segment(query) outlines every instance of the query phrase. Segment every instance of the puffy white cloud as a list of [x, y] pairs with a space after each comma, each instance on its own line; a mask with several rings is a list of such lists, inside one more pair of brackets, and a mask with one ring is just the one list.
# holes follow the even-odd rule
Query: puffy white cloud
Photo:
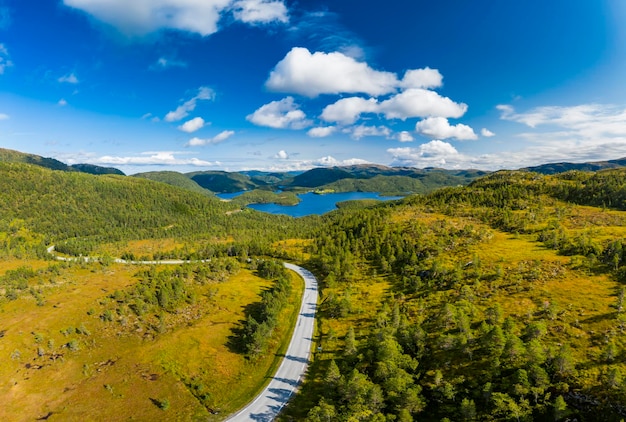
[[262, 23], [268, 23], [276, 21], [284, 23], [289, 22], [288, 11], [283, 1], [273, 0], [240, 0], [235, 2], [233, 6], [235, 18], [243, 22], [251, 24]]
[[61, 99], [57, 102], [57, 106], [58, 105], [62, 107], [66, 106], [67, 104], [68, 106], [68, 102], [64, 99], [63, 98]]
[[282, 150], [278, 152], [278, 153], [273, 157], [281, 160], [285, 160], [289, 159], [289, 155], [286, 151]]
[[164, 120], [168, 122], [172, 122], [179, 121], [188, 116], [191, 111], [195, 110], [198, 100], [213, 100], [215, 97], [215, 92], [211, 88], [207, 87], [200, 87], [197, 95], [193, 97], [179, 106], [173, 111], [168, 112], [164, 118]]
[[496, 134], [486, 128], [482, 128], [481, 131], [481, 135], [484, 137], [492, 137]]
[[356, 158], [349, 159], [343, 160], [338, 160], [333, 157], [329, 155], [329, 156], [324, 157], [314, 160], [309, 161], [310, 165], [317, 167], [327, 167], [344, 166], [365, 164], [369, 164], [368, 161]]
[[465, 124], [450, 125], [447, 119], [443, 117], [430, 117], [421, 121], [416, 124], [416, 131], [421, 134], [441, 140], [453, 138], [459, 140], [476, 140], [478, 137], [470, 126], [464, 125]]
[[189, 133], [192, 133], [200, 129], [205, 126], [205, 122], [203, 118], [199, 117], [196, 117], [192, 119], [187, 121], [183, 124], [178, 127], [179, 130]]
[[80, 82], [75, 74], [76, 73], [71, 73], [58, 78], [58, 82], [62, 83], [77, 84]]
[[307, 48], [295, 47], [274, 67], [266, 83], [267, 88], [273, 91], [295, 93], [310, 97], [315, 97], [322, 94], [357, 93], [366, 93], [372, 95], [381, 95], [393, 92], [398, 84], [397, 76], [393, 73], [378, 71], [369, 67], [367, 63], [360, 62], [351, 57], [339, 52], [324, 53], [320, 52], [311, 53]]
[[0, 75], [4, 74], [6, 68], [11, 67], [13, 66], [13, 62], [10, 59], [9, 53], [7, 48], [6, 48], [4, 44], [0, 43]]
[[334, 122], [347, 125], [352, 124], [357, 120], [362, 113], [375, 113], [378, 109], [378, 103], [376, 99], [372, 98], [367, 100], [359, 97], [342, 98], [336, 102], [325, 107], [321, 115], [322, 119], [328, 122]]
[[327, 137], [331, 135], [336, 132], [336, 127], [332, 126], [326, 126], [322, 127], [315, 127], [310, 129], [307, 133], [308, 136], [315, 138], [320, 138]]
[[230, 130], [226, 130], [221, 132], [213, 138], [206, 138], [204, 139], [196, 137], [192, 138], [185, 146], [203, 146], [221, 143], [229, 138], [235, 134], [235, 132]]
[[392, 132], [388, 127], [384, 126], [375, 126], [359, 125], [344, 129], [344, 132], [350, 134], [352, 138], [357, 140], [366, 137], [390, 137]]
[[258, 126], [263, 126], [281, 129], [287, 128], [296, 129], [301, 129], [312, 124], [306, 118], [305, 114], [294, 101], [293, 97], [286, 97], [286, 98], [263, 105], [252, 114], [247, 116], [247, 120]]
[[447, 164], [453, 164], [463, 161], [463, 158], [451, 144], [438, 140], [434, 140], [427, 143], [420, 145], [416, 148], [407, 148], [409, 147], [387, 149], [387, 152], [393, 156], [393, 165], [422, 167], [437, 166], [443, 166]]
[[397, 136], [398, 141], [403, 142], [410, 142], [414, 141], [414, 139], [410, 132], [406, 131], [401, 131]]
[[379, 110], [387, 119], [400, 119], [404, 120], [413, 117], [446, 117], [457, 118], [462, 116], [467, 110], [467, 105], [463, 103], [456, 103], [447, 97], [443, 97], [434, 91], [423, 89], [412, 88], [404, 91], [380, 103]]
[[443, 77], [437, 69], [432, 69], [428, 67], [422, 69], [417, 69], [407, 70], [399, 86], [405, 89], [416, 88], [436, 88], [442, 86]]
[[63, 0], [63, 4], [83, 11], [129, 35], [143, 35], [163, 29], [171, 29], [191, 32], [206, 36], [218, 32], [218, 22], [223, 15], [232, 11], [235, 19], [250, 24], [273, 22], [287, 22], [287, 10], [282, 0], [131, 0]]

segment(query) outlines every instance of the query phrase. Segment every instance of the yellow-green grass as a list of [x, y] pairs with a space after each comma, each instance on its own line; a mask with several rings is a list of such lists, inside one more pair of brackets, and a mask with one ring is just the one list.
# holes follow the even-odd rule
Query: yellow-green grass
[[381, 304], [388, 295], [390, 286], [388, 281], [381, 277], [372, 277], [362, 276], [359, 283], [353, 283], [349, 287], [341, 286], [330, 288], [325, 288], [322, 299], [331, 294], [343, 295], [347, 288], [350, 292], [350, 300], [352, 304], [352, 313], [345, 318], [328, 318], [318, 317], [318, 324], [314, 336], [314, 352], [311, 357], [311, 364], [300, 392], [289, 404], [279, 419], [287, 421], [303, 419], [311, 408], [317, 405], [317, 399], [322, 393], [322, 381], [331, 359], [341, 359], [345, 337], [350, 327], [354, 329], [357, 341], [364, 340], [373, 324]]
[[[268, 378], [277, 361], [276, 350], [286, 344], [302, 291], [301, 278], [294, 279], [294, 291], [290, 305], [281, 316], [281, 324], [270, 350], [263, 358], [251, 363], [227, 347], [228, 338], [244, 317], [244, 307], [260, 299], [259, 292], [272, 284], [244, 269], [224, 283], [202, 286], [196, 308], [207, 312], [185, 324], [179, 322], [154, 339], [144, 340], [141, 333], [114, 322], [102, 322], [98, 316], [105, 307], [98, 302], [116, 290], [122, 290], [135, 283], [137, 267], [118, 265], [104, 267], [99, 264], [72, 265], [58, 276], [59, 284], [44, 291], [46, 305], [37, 307], [34, 298], [28, 295], [5, 304], [0, 311], [0, 330], [7, 330], [0, 340], [0, 420], [12, 421], [31, 420], [46, 416], [50, 420], [108, 420], [167, 420], [222, 419], [253, 395]], [[187, 386], [191, 381], [203, 383], [209, 399], [204, 403], [221, 412], [211, 416], [208, 409], [195, 398]], [[68, 327], [79, 327], [89, 333], [64, 335]], [[80, 350], [73, 351], [65, 345], [73, 340]], [[158, 407], [166, 400], [169, 406], [166, 411]]]

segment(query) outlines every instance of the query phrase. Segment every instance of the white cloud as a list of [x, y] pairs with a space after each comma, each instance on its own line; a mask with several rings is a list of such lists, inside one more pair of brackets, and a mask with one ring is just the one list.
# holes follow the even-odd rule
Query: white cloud
[[404, 120], [411, 117], [446, 117], [457, 118], [462, 116], [467, 111], [467, 105], [463, 103], [456, 103], [447, 97], [443, 97], [433, 91], [422, 89], [412, 88], [402, 92], [380, 103], [379, 110], [387, 119], [400, 119]]
[[196, 117], [192, 119], [187, 121], [183, 124], [177, 127], [180, 130], [188, 133], [192, 133], [200, 129], [205, 126], [205, 122], [203, 118], [199, 117]]
[[156, 152], [144, 152], [137, 156], [103, 156], [90, 159], [89, 162], [100, 165], [157, 165], [181, 165], [204, 166], [211, 166], [215, 164], [213, 163], [195, 158], [181, 158], [177, 157], [179, 153], [168, 151], [160, 151]]
[[164, 120], [168, 122], [172, 122], [179, 121], [188, 116], [191, 111], [195, 110], [198, 100], [213, 100], [215, 97], [215, 92], [211, 88], [207, 87], [200, 87], [197, 95], [193, 97], [179, 106], [173, 111], [168, 112], [164, 118]]
[[286, 160], [289, 159], [289, 155], [286, 151], [282, 150], [281, 149], [274, 157], [274, 158], [282, 160]]
[[234, 13], [235, 18], [245, 23], [253, 24], [260, 23], [264, 24], [276, 21], [284, 23], [289, 22], [288, 11], [283, 1], [271, 0], [239, 0], [234, 3]]
[[189, 142], [187, 142], [186, 146], [203, 146], [221, 143], [229, 138], [235, 134], [235, 132], [230, 130], [226, 130], [221, 132], [213, 138], [207, 138], [203, 139], [196, 137], [192, 138]]
[[410, 142], [414, 141], [414, 139], [410, 132], [406, 131], [401, 131], [397, 136], [398, 141], [403, 142]]
[[315, 138], [320, 138], [327, 137], [331, 135], [336, 132], [336, 127], [332, 126], [326, 126], [322, 127], [315, 127], [310, 129], [307, 133], [308, 136]]
[[421, 134], [440, 140], [453, 138], [459, 140], [476, 140], [478, 137], [470, 126], [464, 125], [465, 124], [450, 125], [447, 119], [443, 117], [430, 117], [421, 121], [416, 124], [416, 131]]
[[71, 73], [58, 78], [58, 82], [62, 83], [77, 84], [80, 82], [75, 74], [76, 73]]
[[165, 29], [181, 30], [208, 36], [218, 31], [218, 23], [223, 15], [232, 11], [235, 19], [249, 24], [264, 23], [274, 21], [287, 22], [287, 10], [282, 1], [278, 0], [134, 0], [63, 0], [63, 4], [83, 11], [129, 35], [143, 35]]
[[585, 104], [571, 107], [551, 106], [533, 108], [527, 112], [519, 113], [510, 105], [498, 105], [502, 119], [521, 123], [532, 130], [511, 136], [518, 149], [509, 149], [490, 154], [478, 155], [468, 155], [460, 153], [449, 144], [441, 141], [433, 141], [416, 148], [394, 148], [387, 150], [393, 157], [392, 165], [403, 165], [419, 167], [436, 166], [448, 168], [475, 168], [487, 170], [508, 169], [515, 169], [547, 163], [601, 161], [626, 157], [626, 106], [596, 104]]
[[496, 134], [486, 128], [482, 128], [481, 131], [481, 135], [484, 137], [492, 137]]
[[359, 125], [344, 129], [344, 133], [349, 133], [353, 139], [359, 140], [364, 137], [390, 137], [392, 132], [388, 127], [382, 126], [375, 126]]
[[7, 49], [4, 44], [0, 43], [0, 75], [4, 74], [6, 68], [11, 67], [13, 66], [13, 62], [10, 59], [10, 57]]
[[399, 86], [406, 89], [415, 88], [436, 88], [442, 86], [443, 77], [437, 69], [432, 69], [428, 67], [422, 69], [417, 69], [407, 70]]
[[304, 160], [282, 159], [278, 155], [274, 157], [279, 161], [265, 170], [270, 171], [303, 171], [318, 167], [326, 167], [345, 166], [354, 165], [369, 164], [372, 162], [357, 158], [352, 158], [343, 160], [339, 160], [329, 155], [324, 157], [310, 160]]
[[501, 119], [518, 122], [533, 128], [540, 126], [551, 126], [574, 130], [583, 135], [617, 134], [622, 135], [626, 134], [626, 108], [614, 105], [600, 104], [584, 104], [575, 106], [564, 107], [560, 106], [548, 106], [538, 107], [524, 113], [516, 113], [513, 107], [509, 105], [500, 105], [496, 108], [501, 111]]
[[420, 145], [416, 148], [407, 148], [409, 147], [387, 149], [387, 152], [393, 156], [393, 165], [421, 167], [441, 166], [460, 163], [464, 161], [464, 157], [450, 144], [439, 140], [434, 140], [427, 143]]
[[0, 113], [0, 121], [3, 120], [7, 120], [11, 117], [10, 116], [4, 113]]
[[68, 106], [68, 102], [64, 99], [63, 98], [61, 99], [57, 102], [57, 106], [58, 105], [62, 107], [66, 106], [67, 104]]
[[353, 124], [359, 117], [363, 113], [375, 113], [378, 109], [378, 103], [376, 99], [372, 98], [367, 100], [359, 97], [342, 98], [336, 102], [325, 107], [321, 115], [322, 119], [328, 122], [334, 122], [346, 125]]
[[258, 126], [263, 126], [280, 129], [288, 128], [295, 129], [301, 129], [312, 124], [306, 118], [305, 114], [294, 101], [293, 97], [287, 97], [279, 101], [276, 101], [263, 105], [252, 114], [247, 116], [247, 120]]
[[310, 97], [315, 97], [322, 94], [357, 93], [366, 93], [372, 95], [380, 95], [393, 92], [398, 84], [397, 76], [393, 73], [377, 71], [369, 67], [366, 63], [357, 61], [353, 58], [339, 52], [324, 53], [319, 51], [312, 54], [307, 48], [295, 47], [274, 67], [266, 83], [266, 87], [273, 91], [295, 93]]

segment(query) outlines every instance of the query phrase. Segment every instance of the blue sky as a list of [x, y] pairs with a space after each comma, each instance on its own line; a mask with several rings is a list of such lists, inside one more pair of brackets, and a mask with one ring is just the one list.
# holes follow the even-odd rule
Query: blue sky
[[153, 170], [301, 170], [319, 166], [371, 163], [399, 166], [496, 169], [515, 168], [548, 162], [601, 160], [626, 157], [626, 4], [621, 0], [438, 1], [394, 0], [383, 2], [363, 0], [0, 0], [0, 147], [53, 157], [70, 164], [87, 163], [117, 167], [128, 174]]

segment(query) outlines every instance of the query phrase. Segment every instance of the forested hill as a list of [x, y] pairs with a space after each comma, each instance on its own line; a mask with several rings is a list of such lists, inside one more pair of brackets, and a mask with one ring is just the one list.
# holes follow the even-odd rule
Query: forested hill
[[134, 174], [133, 176], [147, 179], [168, 184], [192, 191], [197, 193], [201, 193], [205, 195], [212, 195], [211, 191], [202, 187], [192, 179], [183, 174], [172, 171], [156, 171], [152, 172], [147, 172]]
[[327, 215], [310, 248], [311, 260], [306, 264], [320, 277], [323, 294], [319, 312], [317, 353], [308, 380], [282, 420], [331, 421], [369, 420], [420, 421], [620, 421], [626, 417], [626, 193], [626, 168], [592, 173], [576, 171], [550, 176], [524, 171], [502, 171], [483, 177], [464, 187], [443, 188], [429, 194], [412, 196], [398, 204], [384, 204], [368, 209], [343, 211]]
[[289, 224], [290, 218], [264, 214], [247, 210], [242, 211], [236, 206], [202, 194], [141, 178], [112, 175], [95, 176], [76, 172], [60, 172], [28, 164], [0, 162], [0, 201], [3, 205], [0, 211], [0, 220], [6, 223], [16, 219], [23, 220], [30, 229], [46, 235], [51, 240], [90, 236], [97, 236], [102, 239], [158, 237], [163, 236], [187, 236], [199, 233], [209, 233], [213, 236], [248, 236], [254, 238], [260, 231], [271, 237], [272, 231], [269, 227]]
[[620, 159], [592, 162], [575, 163], [565, 162], [544, 164], [523, 169], [526, 170], [543, 174], [556, 174], [574, 170], [585, 171], [590, 171], [590, 172], [607, 169], [620, 168], [626, 166], [626, 158], [620, 158]]
[[26, 163], [35, 165], [54, 170], [69, 171], [77, 171], [96, 175], [103, 174], [113, 174], [124, 175], [124, 173], [115, 168], [107, 167], [103, 167], [91, 164], [76, 164], [70, 166], [60, 161], [53, 158], [48, 158], [37, 155], [20, 152], [18, 151], [0, 148], [0, 162]]

